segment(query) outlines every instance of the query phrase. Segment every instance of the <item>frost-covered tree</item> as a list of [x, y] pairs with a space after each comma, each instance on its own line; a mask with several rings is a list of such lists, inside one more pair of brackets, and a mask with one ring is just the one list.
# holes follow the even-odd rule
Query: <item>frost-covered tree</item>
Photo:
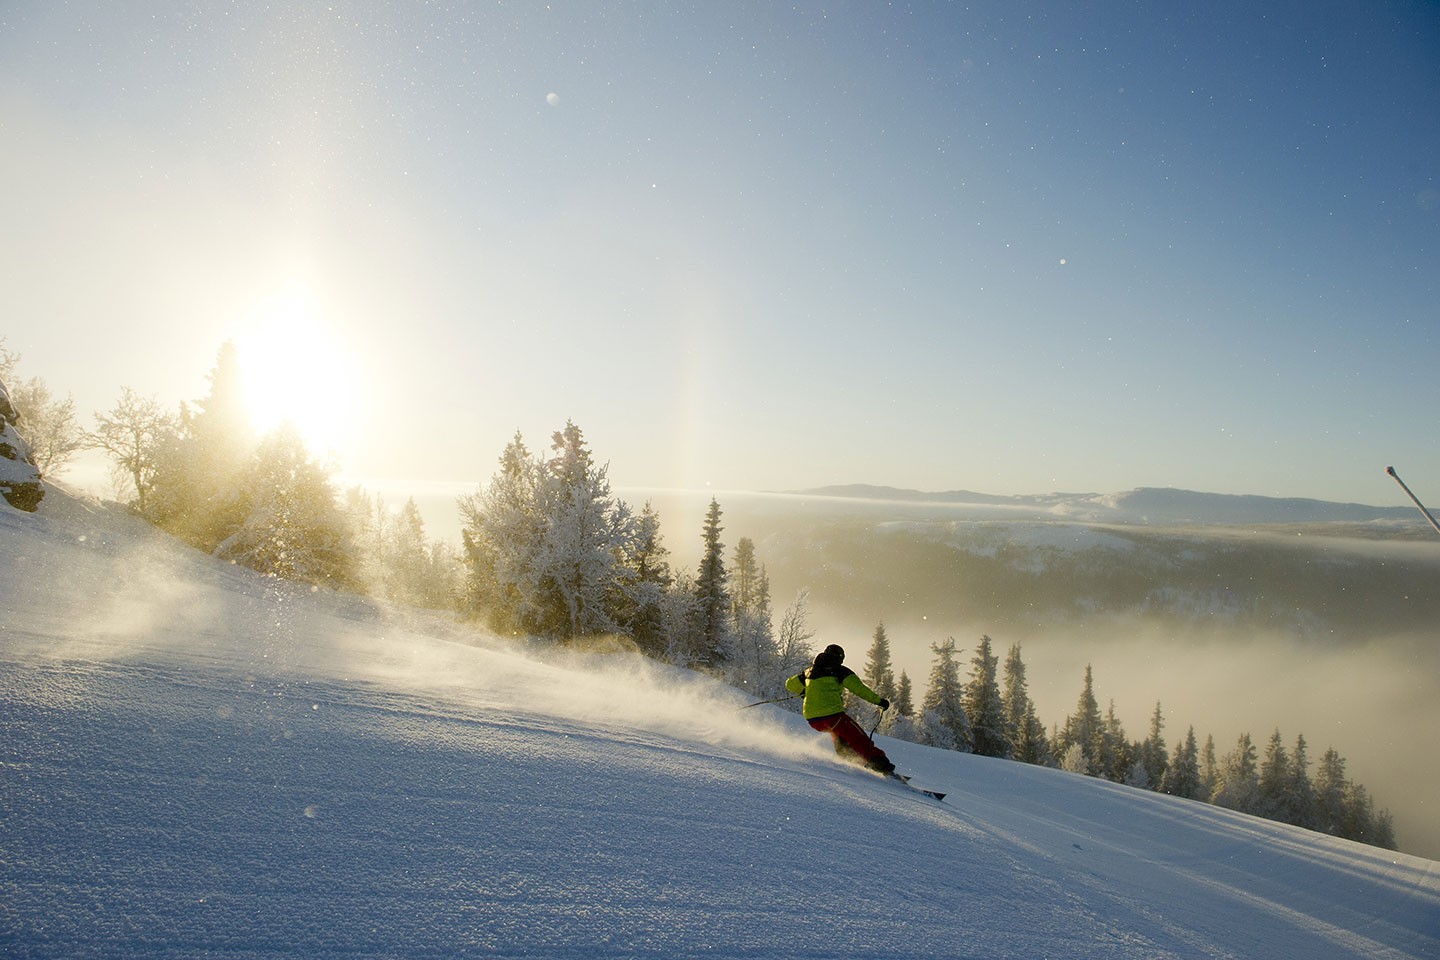
[[1085, 756], [1083, 746], [1079, 741], [1069, 745], [1062, 753], [1060, 763], [1060, 769], [1072, 773], [1090, 775], [1090, 764]]
[[608, 465], [596, 465], [578, 427], [568, 420], [565, 428], [552, 436], [552, 454], [542, 475], [541, 502], [547, 523], [539, 554], [539, 604], [544, 632], [566, 639], [616, 631], [614, 586], [625, 577], [620, 564], [633, 554], [639, 529], [629, 506], [613, 495], [608, 479]]
[[77, 419], [73, 397], [68, 396], [62, 400], [55, 396], [43, 380], [37, 377], [22, 381], [16, 377], [16, 368], [21, 358], [19, 354], [4, 348], [4, 339], [0, 337], [0, 383], [7, 384], [8, 398], [13, 410], [20, 413], [16, 426], [23, 437], [34, 465], [43, 476], [53, 476], [61, 472], [86, 445], [84, 434]]
[[867, 655], [864, 675], [871, 688], [882, 697], [894, 701], [898, 693], [891, 654], [890, 643], [883, 622], [875, 628]]
[[[879, 623], [872, 636], [872, 642], [867, 651], [863, 676], [868, 684], [882, 697], [894, 703], [898, 697], [898, 693], [891, 655], [890, 644], [883, 623]], [[901, 722], [903, 716], [893, 709], [883, 715], [879, 729], [884, 734], [893, 735], [897, 723]]]
[[1161, 789], [1170, 795], [1191, 799], [1206, 799], [1202, 794], [1197, 741], [1193, 726], [1188, 728], [1186, 738], [1176, 746], [1173, 759], [1167, 768], [1162, 780]]
[[1299, 734], [1290, 756], [1290, 764], [1288, 772], [1289, 790], [1293, 805], [1293, 818], [1290, 822], [1307, 829], [1316, 830], [1317, 813], [1316, 808], [1316, 792], [1309, 774], [1308, 745], [1303, 734]]
[[500, 469], [488, 487], [459, 500], [467, 573], [467, 607], [486, 615], [497, 630], [528, 633], [565, 640], [615, 631], [621, 599], [617, 586], [634, 576], [622, 566], [634, 556], [641, 529], [627, 506], [612, 495], [606, 466], [596, 464], [579, 428], [570, 421], [552, 436], [551, 457], [542, 460], [531, 455], [518, 432], [501, 456]]
[[982, 635], [972, 661], [971, 677], [965, 687], [962, 702], [970, 723], [973, 753], [984, 756], [1010, 758], [1013, 747], [1007, 727], [1003, 702], [998, 681], [999, 658], [993, 653], [991, 638]]
[[1064, 726], [1058, 735], [1056, 748], [1062, 756], [1067, 756], [1073, 747], [1078, 746], [1085, 761], [1085, 773], [1092, 776], [1103, 776], [1105, 771], [1105, 726], [1094, 692], [1092, 668], [1087, 663], [1082, 690], [1075, 712], [1066, 718]]
[[634, 550], [623, 568], [630, 575], [620, 585], [621, 594], [617, 616], [622, 631], [630, 635], [641, 652], [655, 659], [664, 658], [669, 648], [669, 638], [665, 625], [666, 596], [674, 584], [674, 577], [668, 560], [669, 552], [663, 542], [659, 516], [647, 500], [638, 519]]
[[392, 514], [381, 501], [376, 504], [373, 539], [375, 555], [362, 544], [361, 559], [369, 568], [367, 587], [371, 593], [397, 603], [433, 609], [454, 609], [458, 603], [461, 575], [460, 563], [452, 548], [443, 543], [430, 541], [426, 535], [423, 518], [414, 499], [410, 497], [399, 511]]
[[1338, 835], [1351, 840], [1389, 849], [1396, 849], [1392, 818], [1388, 811], [1376, 812], [1373, 800], [1365, 787], [1357, 782], [1350, 781], [1345, 792], [1344, 813]]
[[902, 670], [897, 685], [897, 690], [893, 708], [898, 715], [906, 717], [912, 717], [914, 712], [913, 699], [913, 686], [907, 672]]
[[1220, 779], [1220, 770], [1213, 735], [1208, 735], [1201, 751], [1199, 764], [1200, 778], [1200, 790], [1197, 798], [1212, 802]]
[[1012, 744], [1012, 758], [1021, 762], [1039, 765], [1051, 765], [1053, 761], [1051, 749], [1044, 726], [1040, 721], [1028, 692], [1026, 669], [1019, 644], [1012, 644], [1005, 661], [1002, 691], [1006, 728]]
[[462, 523], [462, 548], [466, 566], [465, 607], [473, 615], [485, 618], [494, 631], [509, 634], [538, 631], [542, 621], [539, 603], [540, 553], [548, 524], [540, 494], [541, 466], [517, 432], [500, 456], [498, 470], [488, 485], [457, 500]]
[[800, 590], [782, 616], [777, 635], [777, 656], [779, 671], [782, 677], [787, 678], [804, 669], [811, 659], [811, 642], [815, 634], [808, 624], [808, 591]]
[[769, 582], [765, 569], [757, 560], [753, 540], [742, 536], [737, 544], [733, 559], [730, 596], [733, 635], [727, 673], [732, 683], [759, 696], [775, 691], [779, 670], [776, 645], [773, 633]]
[[85, 436], [89, 445], [104, 452], [112, 462], [118, 488], [125, 490], [123, 497], [133, 490], [133, 498], [128, 499], [138, 513], [147, 514], [147, 501], [156, 476], [159, 452], [179, 431], [179, 417], [163, 409], [156, 398], [139, 396], [126, 386], [115, 406], [108, 413], [95, 413], [96, 429]]
[[776, 675], [782, 688], [786, 678], [802, 671], [811, 661], [811, 640], [815, 638], [815, 632], [809, 626], [809, 592], [801, 589], [780, 617], [780, 630], [775, 636]]
[[219, 350], [215, 366], [209, 374], [210, 392], [193, 406], [181, 404], [179, 428], [157, 449], [146, 514], [156, 525], [206, 551], [211, 551], [235, 533], [245, 520], [245, 505], [241, 483], [252, 464], [257, 442], [245, 402], [238, 350], [228, 341]]
[[356, 562], [348, 524], [326, 468], [311, 458], [294, 427], [286, 423], [267, 436], [257, 449], [250, 468], [243, 476], [239, 487], [242, 522], [214, 551], [216, 556], [276, 577], [345, 589], [356, 585]]
[[698, 645], [690, 659], [693, 663], [717, 668], [729, 659], [733, 634], [730, 616], [729, 578], [724, 562], [720, 520], [723, 513], [717, 500], [712, 498], [702, 530], [703, 547], [698, 573], [695, 580], [696, 612], [697, 619], [695, 637]]
[[1016, 759], [1019, 759], [1020, 746], [1026, 735], [1024, 718], [1031, 703], [1028, 691], [1028, 682], [1020, 644], [1016, 643], [1009, 648], [1003, 669], [1002, 698], [1007, 731], [1015, 747]]
[[1259, 805], [1257, 754], [1249, 732], [1239, 735], [1235, 748], [1223, 758], [1219, 768], [1219, 776], [1211, 802], [1224, 807], [1246, 813], [1257, 813]]
[[1168, 752], [1163, 739], [1163, 713], [1158, 700], [1151, 718], [1148, 737], [1138, 745], [1134, 752], [1133, 767], [1129, 782], [1149, 790], [1161, 790], [1169, 762]]
[[930, 645], [934, 656], [927, 690], [918, 720], [919, 734], [927, 745], [969, 753], [972, 747], [970, 724], [963, 705], [964, 687], [959, 675], [954, 638], [948, 638], [944, 643]]
[[1334, 835], [1343, 835], [1346, 818], [1346, 797], [1349, 785], [1345, 772], [1346, 762], [1332, 746], [1326, 750], [1318, 764], [1314, 784], [1316, 799], [1316, 828], [1322, 832]]
[[36, 466], [44, 476], [51, 477], [61, 473], [86, 446], [85, 435], [78, 421], [73, 397], [68, 395], [63, 399], [54, 395], [41, 378], [11, 383], [9, 390], [11, 400], [16, 409], [23, 411], [23, 433]]
[[1387, 810], [1376, 814], [1373, 801], [1364, 786], [1348, 779], [1345, 772], [1346, 762], [1333, 747], [1323, 754], [1318, 765], [1314, 782], [1316, 828], [1329, 834], [1394, 850], [1396, 846], [1392, 818]]
[[702, 650], [701, 617], [694, 573], [679, 569], [675, 575], [673, 587], [665, 593], [662, 609], [663, 632], [667, 642], [664, 659], [678, 666], [689, 666], [696, 663], [697, 651]]
[[1101, 760], [1102, 776], [1114, 782], [1124, 782], [1129, 774], [1135, 762], [1133, 746], [1126, 736], [1123, 726], [1116, 713], [1113, 698], [1108, 704], [1103, 726]]
[[1291, 791], [1292, 783], [1292, 769], [1290, 757], [1284, 746], [1280, 730], [1276, 728], [1268, 742], [1259, 763], [1257, 782], [1256, 812], [1259, 816], [1286, 823], [1294, 823], [1297, 818], [1294, 799]]

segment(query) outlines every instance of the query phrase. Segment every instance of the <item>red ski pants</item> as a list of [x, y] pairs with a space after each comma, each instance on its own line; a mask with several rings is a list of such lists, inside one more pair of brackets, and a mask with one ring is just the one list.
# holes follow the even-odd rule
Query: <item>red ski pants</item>
[[845, 748], [857, 755], [866, 763], [872, 763], [877, 761], [888, 762], [886, 755], [874, 743], [861, 727], [846, 712], [828, 716], [813, 718], [808, 721], [811, 727], [822, 732], [828, 732], [834, 740], [837, 753], [845, 754]]

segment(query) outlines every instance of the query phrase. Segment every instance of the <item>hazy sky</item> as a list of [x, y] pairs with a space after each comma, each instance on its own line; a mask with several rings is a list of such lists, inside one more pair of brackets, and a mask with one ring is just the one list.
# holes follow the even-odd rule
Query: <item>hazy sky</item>
[[1387, 463], [1440, 506], [1440, 7], [1422, 2], [1025, 3], [855, 3], [77, 2], [11, 0], [0, 5], [0, 332], [22, 367], [92, 414], [129, 386], [171, 404], [202, 397], [220, 343], [234, 338], [271, 394], [335, 449], [346, 475], [413, 482], [486, 482], [516, 429], [538, 450], [568, 418], [580, 425], [617, 485], [783, 490], [845, 481], [1001, 493], [1124, 490], [1144, 485], [1403, 505]]

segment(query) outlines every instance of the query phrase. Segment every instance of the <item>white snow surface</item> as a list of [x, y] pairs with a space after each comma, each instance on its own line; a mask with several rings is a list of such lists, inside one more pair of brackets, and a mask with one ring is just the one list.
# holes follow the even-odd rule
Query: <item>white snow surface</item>
[[950, 793], [943, 804], [835, 761], [826, 741], [791, 713], [746, 704], [743, 693], [621, 653], [544, 655], [422, 615], [272, 582], [185, 549], [122, 513], [51, 491], [35, 516], [0, 508], [0, 956], [16, 958], [507, 957], [546, 958], [1379, 958], [1440, 957], [1440, 864], [1072, 774], [881, 740], [915, 782]]

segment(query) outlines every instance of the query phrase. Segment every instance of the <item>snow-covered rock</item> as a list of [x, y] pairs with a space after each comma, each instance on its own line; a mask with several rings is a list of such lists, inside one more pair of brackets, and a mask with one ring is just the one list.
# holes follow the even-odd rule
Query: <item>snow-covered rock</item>
[[18, 429], [19, 414], [13, 406], [4, 383], [0, 381], [0, 496], [13, 508], [33, 512], [45, 495], [41, 477], [29, 448]]

